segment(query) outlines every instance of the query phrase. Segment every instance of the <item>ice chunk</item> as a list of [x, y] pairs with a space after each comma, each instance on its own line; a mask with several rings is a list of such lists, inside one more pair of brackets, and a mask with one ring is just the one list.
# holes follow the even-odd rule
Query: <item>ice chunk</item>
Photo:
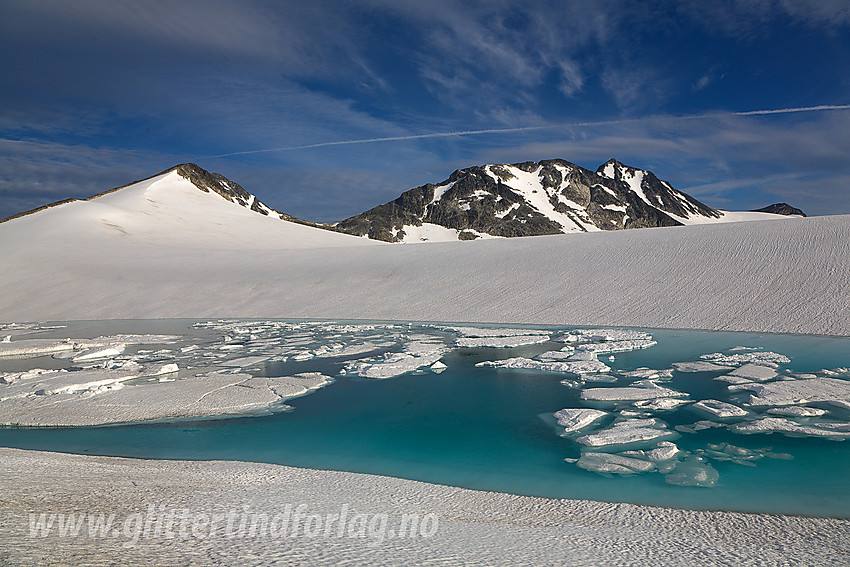
[[558, 351], [547, 351], [533, 358], [538, 360], [545, 361], [557, 361], [566, 360], [573, 356], [574, 352], [571, 347], [568, 346]]
[[722, 366], [711, 362], [699, 361], [695, 361], [693, 362], [680, 362], [672, 363], [675, 369], [680, 372], [690, 373], [716, 371], [727, 371], [733, 368], [730, 366]]
[[394, 377], [423, 368], [429, 367], [438, 361], [443, 355], [446, 349], [444, 344], [418, 341], [406, 344], [402, 353], [387, 353], [380, 357], [359, 360], [348, 362], [345, 367], [347, 373], [358, 375], [363, 377], [381, 379]]
[[73, 357], [73, 361], [76, 362], [96, 359], [113, 357], [121, 354], [126, 350], [126, 345], [122, 343], [116, 344], [101, 348], [88, 349]]
[[596, 341], [646, 340], [651, 340], [652, 336], [646, 332], [629, 329], [576, 329], [557, 339], [557, 340], [565, 342]]
[[747, 434], [760, 433], [772, 433], [777, 432], [792, 436], [807, 436], [843, 439], [850, 437], [850, 423], [820, 423], [816, 425], [802, 425], [788, 419], [779, 417], [768, 417], [757, 420], [745, 422], [729, 426], [730, 431]]
[[618, 382], [618, 378], [605, 374], [586, 374], [582, 376], [583, 380], [587, 382], [610, 383], [614, 383]]
[[582, 454], [577, 463], [577, 466], [586, 470], [597, 472], [623, 474], [633, 474], [639, 472], [645, 472], [653, 470], [657, 466], [653, 463], [640, 459], [613, 454], [594, 452], [587, 452]]
[[772, 408], [767, 411], [768, 414], [784, 416], [799, 417], [816, 417], [824, 415], [829, 411], [817, 408], [796, 406], [786, 406], [788, 407]]
[[251, 356], [228, 360], [218, 363], [222, 366], [243, 368], [264, 362], [268, 360], [271, 356]]
[[656, 399], [642, 400], [635, 401], [632, 405], [637, 408], [654, 411], [665, 411], [672, 410], [684, 404], [691, 403], [687, 400], [672, 398], [654, 398]]
[[757, 363], [763, 366], [769, 366], [776, 367], [780, 364], [788, 363], [790, 360], [787, 356], [777, 353], [766, 351], [761, 352], [754, 352], [734, 354], [730, 355], [721, 353], [716, 353], [701, 355], [700, 359], [723, 365], [739, 366], [749, 363]]
[[710, 399], [700, 401], [693, 404], [691, 408], [705, 412], [720, 418], [741, 417], [748, 415], [747, 411], [735, 405], [717, 400]]
[[80, 348], [77, 343], [69, 339], [58, 340], [56, 339], [26, 339], [16, 341], [0, 343], [0, 357], [24, 357], [39, 354], [45, 354], [63, 351], [72, 351]]
[[668, 441], [662, 441], [657, 444], [655, 448], [648, 450], [633, 450], [620, 453], [621, 455], [631, 457], [648, 460], [654, 462], [666, 461], [675, 458], [680, 452], [676, 444]]
[[630, 387], [590, 388], [583, 390], [580, 395], [582, 399], [597, 401], [620, 401], [647, 400], [656, 398], [679, 397], [687, 396], [687, 394], [659, 386], [653, 382], [647, 381], [642, 381]]
[[750, 379], [732, 375], [723, 375], [714, 378], [715, 381], [722, 382], [734, 385], [746, 384], [754, 382]]
[[568, 434], [585, 428], [608, 414], [606, 412], [594, 409], [584, 408], [566, 408], [558, 411], [553, 414], [557, 421], [558, 425], [564, 428], [563, 433]]
[[623, 352], [648, 348], [657, 344], [655, 340], [641, 339], [635, 339], [631, 340], [623, 340], [599, 343], [578, 344], [575, 348], [578, 351], [584, 351], [593, 352], [597, 354]]
[[522, 357], [516, 357], [502, 360], [480, 362], [475, 365], [479, 367], [490, 366], [498, 368], [538, 370], [550, 372], [560, 372], [578, 374], [606, 372], [610, 370], [609, 367], [594, 357], [591, 359], [544, 362]]
[[713, 487], [719, 478], [718, 472], [709, 464], [699, 457], [690, 457], [687, 459], [677, 464], [673, 471], [665, 475], [665, 482], [675, 485], [686, 486]]
[[179, 371], [179, 366], [175, 363], [171, 363], [162, 366], [154, 375], [160, 375], [172, 373]]
[[391, 346], [394, 342], [389, 342], [377, 343], [368, 341], [360, 344], [326, 346], [320, 347], [312, 352], [313, 356], [317, 358], [335, 358], [355, 356], [367, 353]]
[[447, 369], [448, 368], [445, 364], [438, 360], [438, 361], [434, 362], [430, 367], [430, 370], [435, 373], [441, 373]]
[[641, 367], [632, 371], [620, 372], [621, 375], [630, 378], [653, 379], [657, 380], [671, 378], [672, 376], [672, 369], [666, 369], [658, 370], [645, 367]]
[[828, 402], [833, 401], [850, 402], [850, 381], [827, 377], [819, 377], [814, 379], [802, 380], [778, 381], [761, 384], [745, 384], [737, 386], [737, 389], [749, 390], [755, 393], [750, 396], [749, 404], [756, 406], [769, 406], [800, 405], [815, 402]]
[[548, 335], [518, 335], [506, 337], [458, 337], [455, 341], [456, 346], [464, 348], [486, 347], [491, 348], [505, 348], [522, 346], [547, 342], [549, 339]]
[[676, 437], [675, 433], [669, 430], [662, 421], [655, 419], [627, 419], [616, 422], [609, 427], [600, 431], [579, 437], [575, 440], [581, 444], [595, 447], [602, 446], [627, 444], [666, 437]]
[[777, 373], [774, 368], [753, 363], [749, 363], [736, 369], [729, 373], [729, 376], [734, 376], [755, 381], [763, 381], [771, 379], [777, 376]]
[[525, 329], [515, 328], [488, 328], [439, 326], [438, 329], [454, 332], [463, 337], [501, 337], [522, 336], [539, 335], [548, 337], [551, 332], [544, 330]]

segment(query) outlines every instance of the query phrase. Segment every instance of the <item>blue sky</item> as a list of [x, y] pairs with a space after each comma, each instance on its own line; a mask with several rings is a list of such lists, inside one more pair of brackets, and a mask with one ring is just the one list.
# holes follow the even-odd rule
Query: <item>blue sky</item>
[[[0, 0], [0, 217], [69, 197], [84, 197], [189, 161], [229, 177], [277, 209], [315, 221], [339, 220], [396, 197], [404, 189], [445, 179], [457, 168], [486, 163], [510, 163], [559, 157], [594, 170], [610, 157], [649, 170], [712, 206], [739, 211], [785, 200], [811, 214], [850, 213], [850, 110], [837, 107], [850, 104], [850, 5], [844, 0], [739, 0], [630, 2], [610, 1], [510, 2], [377, 0], [288, 2]], [[747, 110], [813, 108], [809, 111], [742, 115]]]

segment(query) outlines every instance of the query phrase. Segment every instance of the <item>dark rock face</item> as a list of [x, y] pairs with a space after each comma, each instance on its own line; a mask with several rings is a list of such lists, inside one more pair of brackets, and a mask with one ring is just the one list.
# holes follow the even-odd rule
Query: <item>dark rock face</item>
[[[339, 231], [391, 242], [401, 241], [405, 237], [404, 226], [419, 226], [430, 223], [457, 230], [460, 239], [469, 240], [482, 234], [507, 237], [541, 235], [600, 229], [607, 230], [681, 225], [675, 217], [686, 218], [696, 215], [719, 219], [721, 213], [676, 190], [650, 172], [636, 169], [611, 160], [594, 172], [561, 159], [508, 165], [477, 166], [455, 171], [447, 180], [436, 185], [428, 184], [407, 191], [395, 200], [344, 220], [334, 226]], [[641, 195], [633, 189], [638, 185]]]
[[214, 192], [226, 199], [263, 215], [277, 217], [283, 220], [329, 230], [330, 228], [320, 224], [306, 221], [266, 206], [238, 184], [217, 173], [210, 173], [194, 163], [189, 163], [176, 166], [167, 171], [174, 171], [191, 182], [200, 190], [206, 192]]
[[752, 212], [763, 212], [790, 216], [795, 215], [806, 217], [805, 213], [800, 209], [793, 207], [786, 203], [776, 203], [762, 208], [753, 210]]

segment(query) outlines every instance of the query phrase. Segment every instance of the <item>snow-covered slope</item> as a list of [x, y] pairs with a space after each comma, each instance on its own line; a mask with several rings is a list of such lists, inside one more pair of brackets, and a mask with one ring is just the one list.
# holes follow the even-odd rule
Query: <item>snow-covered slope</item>
[[[790, 218], [783, 222], [751, 222], [494, 239], [409, 246], [386, 245], [273, 219], [198, 190], [171, 174], [88, 202], [72, 203], [0, 224], [0, 321], [191, 317], [331, 318], [499, 322], [696, 328], [850, 335], [850, 271], [850, 216]], [[167, 212], [171, 198], [203, 208], [207, 215]]]
[[3, 248], [11, 251], [27, 247], [40, 249], [77, 247], [88, 255], [106, 254], [113, 247], [125, 249], [128, 245], [161, 246], [174, 250], [186, 249], [246, 249], [251, 250], [305, 248], [375, 244], [371, 241], [290, 221], [291, 217], [267, 207], [237, 184], [191, 164], [184, 164], [150, 178], [83, 200], [74, 200], [0, 223]]
[[445, 181], [437, 185], [428, 184], [405, 192], [397, 199], [340, 222], [335, 227], [347, 233], [392, 242], [413, 242], [538, 235], [755, 220], [784, 219], [784, 215], [755, 212], [732, 213], [711, 208], [660, 180], [651, 172], [627, 166], [612, 159], [593, 172], [561, 159], [533, 162], [478, 166], [456, 171]]

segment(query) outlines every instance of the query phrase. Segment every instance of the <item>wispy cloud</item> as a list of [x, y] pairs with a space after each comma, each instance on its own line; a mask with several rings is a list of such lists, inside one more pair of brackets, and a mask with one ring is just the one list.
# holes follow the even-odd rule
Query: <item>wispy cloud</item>
[[657, 116], [594, 121], [587, 121], [508, 128], [498, 128], [429, 133], [332, 141], [293, 146], [240, 151], [203, 157], [212, 158], [218, 158], [263, 153], [291, 151], [336, 146], [399, 141], [407, 141], [437, 138], [472, 136], [524, 132], [565, 128], [612, 125], [628, 123], [634, 123], [661, 119], [668, 120], [695, 120], [726, 115], [741, 116], [775, 115], [796, 113], [850, 110], [850, 105], [817, 105], [819, 106], [755, 110], [724, 113], [723, 112], [689, 115], [673, 116]]

